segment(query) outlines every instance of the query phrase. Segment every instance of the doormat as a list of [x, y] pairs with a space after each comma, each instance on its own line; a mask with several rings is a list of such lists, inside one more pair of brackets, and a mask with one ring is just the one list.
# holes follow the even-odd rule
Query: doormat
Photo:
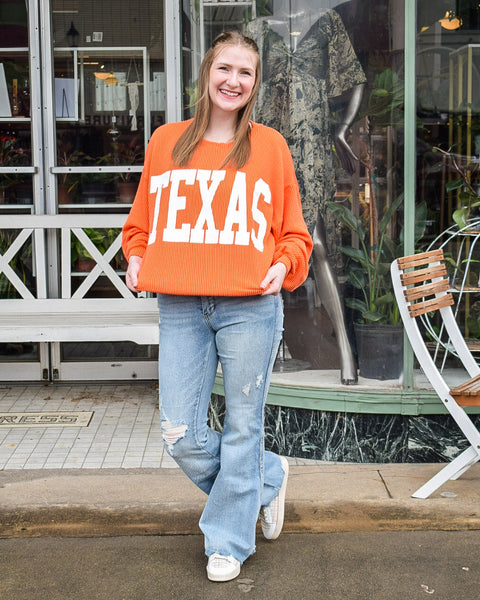
[[88, 427], [94, 412], [82, 411], [80, 412], [68, 412], [36, 413], [31, 412], [19, 413], [0, 413], [0, 428], [21, 427]]

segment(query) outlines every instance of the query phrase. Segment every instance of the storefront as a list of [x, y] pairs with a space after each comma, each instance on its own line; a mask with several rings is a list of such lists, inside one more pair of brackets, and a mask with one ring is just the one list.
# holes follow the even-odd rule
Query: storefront
[[[322, 445], [324, 458], [409, 460], [415, 439], [441, 436], [432, 423], [444, 428], [443, 408], [416, 367], [412, 351], [405, 342], [392, 292], [388, 267], [393, 258], [444, 243], [451, 265], [465, 271], [465, 246], [473, 249], [469, 260], [476, 265], [475, 235], [458, 235], [457, 221], [473, 217], [479, 188], [480, 122], [480, 9], [474, 1], [334, 0], [186, 0], [130, 2], [123, 0], [10, 0], [0, 3], [0, 304], [15, 307], [0, 316], [0, 377], [1, 381], [155, 380], [158, 352], [152, 336], [132, 329], [121, 335], [122, 318], [138, 300], [151, 311], [155, 298], [134, 298], [124, 284], [125, 264], [120, 248], [119, 231], [131, 204], [150, 134], [159, 125], [191, 116], [196, 98], [196, 75], [203, 53], [217, 32], [238, 27], [256, 40], [262, 57], [263, 81], [254, 119], [279, 129], [288, 140], [296, 166], [306, 219], [316, 243], [309, 278], [296, 292], [284, 294], [285, 328], [270, 395], [271, 419], [295, 431], [323, 431], [324, 442], [301, 436], [301, 452]], [[20, 300], [38, 304], [60, 333], [53, 339], [6, 341], [1, 332], [29, 325], [26, 313], [15, 311]], [[478, 275], [458, 301], [458, 320], [474, 348], [480, 336]], [[432, 325], [431, 346], [453, 379], [458, 366]], [[355, 443], [360, 425], [369, 450]], [[83, 305], [90, 323], [80, 336]], [[221, 377], [214, 390], [221, 395]], [[432, 449], [432, 459], [444, 451]]]

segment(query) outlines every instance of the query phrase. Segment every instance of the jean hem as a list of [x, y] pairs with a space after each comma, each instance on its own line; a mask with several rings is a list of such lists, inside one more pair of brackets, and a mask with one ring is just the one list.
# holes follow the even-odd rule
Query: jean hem
[[230, 551], [216, 548], [217, 549], [211, 550], [205, 549], [205, 554], [207, 558], [216, 553], [222, 556], [231, 556], [237, 560], [242, 564], [251, 556], [256, 553], [256, 548], [255, 546], [248, 555], [243, 558], [241, 558]]

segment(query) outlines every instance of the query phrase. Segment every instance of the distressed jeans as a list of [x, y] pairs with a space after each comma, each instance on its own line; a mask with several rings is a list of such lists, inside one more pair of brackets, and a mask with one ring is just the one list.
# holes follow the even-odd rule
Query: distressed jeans
[[[179, 296], [159, 294], [158, 301], [160, 318], [159, 381], [161, 427], [165, 448], [183, 471], [209, 497], [199, 523], [205, 538], [205, 550], [207, 557], [216, 552], [226, 556], [230, 555], [242, 562], [255, 551], [256, 523], [261, 506], [267, 505], [278, 495], [284, 476], [279, 457], [275, 454], [264, 450], [264, 407], [271, 375], [283, 328], [283, 309], [281, 296], [217, 297]], [[208, 409], [219, 360], [223, 371], [225, 399], [225, 416], [222, 434], [207, 426]]]

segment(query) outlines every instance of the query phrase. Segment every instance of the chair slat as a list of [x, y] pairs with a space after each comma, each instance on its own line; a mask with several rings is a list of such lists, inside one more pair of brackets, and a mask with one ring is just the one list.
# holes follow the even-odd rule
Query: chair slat
[[435, 311], [445, 307], [450, 306], [454, 304], [453, 298], [451, 294], [447, 294], [439, 298], [430, 299], [423, 302], [418, 302], [414, 304], [409, 305], [408, 308], [411, 317], [416, 317], [422, 314]]
[[446, 292], [450, 287], [449, 281], [445, 279], [439, 281], [426, 284], [410, 288], [404, 291], [405, 296], [406, 300], [411, 302], [418, 299], [423, 298], [437, 294], [437, 293]]
[[401, 273], [401, 279], [402, 285], [411, 285], [422, 281], [434, 279], [447, 276], [446, 266], [443, 264], [429, 267], [425, 269], [420, 269], [406, 273]]
[[409, 256], [398, 258], [397, 261], [400, 269], [402, 270], [434, 262], [443, 260], [443, 250], [438, 249], [430, 251]]
[[459, 406], [480, 406], [480, 374], [475, 377], [451, 389], [450, 392]]

